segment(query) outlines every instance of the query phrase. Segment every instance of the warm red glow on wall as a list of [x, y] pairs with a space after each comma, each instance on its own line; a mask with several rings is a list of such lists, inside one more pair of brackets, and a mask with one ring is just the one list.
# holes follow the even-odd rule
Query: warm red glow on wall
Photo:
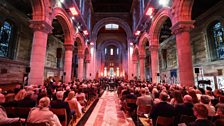
[[76, 16], [77, 14], [78, 16], [78, 13], [75, 7], [70, 7], [69, 10], [71, 11], [72, 15]]
[[83, 31], [84, 35], [88, 35], [88, 31], [86, 30]]
[[136, 37], [137, 36], [139, 35], [141, 31], [137, 30], [135, 33]]
[[152, 16], [153, 12], [154, 12], [154, 8], [153, 7], [149, 7], [146, 13], [147, 16]]

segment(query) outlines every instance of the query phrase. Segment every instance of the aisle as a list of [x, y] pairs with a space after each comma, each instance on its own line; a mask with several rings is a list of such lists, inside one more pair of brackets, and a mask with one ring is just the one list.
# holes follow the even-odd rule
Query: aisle
[[105, 91], [101, 98], [99, 100], [92, 113], [86, 123], [85, 126], [134, 126], [134, 123], [131, 118], [127, 118], [122, 110], [120, 110], [120, 106], [118, 97], [116, 92]]

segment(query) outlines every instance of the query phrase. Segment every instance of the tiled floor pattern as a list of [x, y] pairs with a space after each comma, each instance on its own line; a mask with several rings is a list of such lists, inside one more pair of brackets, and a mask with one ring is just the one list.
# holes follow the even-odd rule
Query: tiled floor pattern
[[121, 105], [120, 107], [119, 99], [116, 92], [105, 91], [101, 98], [99, 100], [97, 104], [89, 118], [86, 123], [85, 126], [134, 126], [134, 123], [131, 118], [126, 118], [126, 116], [122, 110], [120, 110]]

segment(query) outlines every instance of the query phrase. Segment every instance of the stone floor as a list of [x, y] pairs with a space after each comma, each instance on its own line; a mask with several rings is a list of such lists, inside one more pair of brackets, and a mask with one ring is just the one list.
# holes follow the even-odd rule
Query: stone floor
[[121, 105], [120, 107], [119, 99], [116, 92], [115, 91], [111, 92], [106, 90], [99, 100], [92, 113], [86, 123], [85, 126], [133, 126], [135, 125], [131, 118], [127, 118], [125, 114], [122, 110], [120, 110]]

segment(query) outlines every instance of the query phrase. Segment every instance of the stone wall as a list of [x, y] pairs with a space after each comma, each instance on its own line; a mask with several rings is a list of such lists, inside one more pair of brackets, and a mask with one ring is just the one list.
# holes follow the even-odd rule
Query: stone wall
[[[217, 19], [221, 21], [223, 26], [224, 26], [224, 7], [223, 9], [224, 2], [220, 2], [220, 3], [208, 10], [197, 18], [195, 21], [195, 27], [191, 32], [191, 39], [192, 55], [193, 67], [199, 67], [203, 69], [203, 75], [206, 76], [213, 76], [214, 78], [219, 75], [219, 76], [223, 76], [223, 74], [218, 74], [218, 70], [224, 71], [224, 60], [222, 60], [212, 61], [210, 55], [210, 50], [208, 44], [208, 38], [207, 29], [209, 24]], [[159, 58], [160, 68], [161, 78], [165, 78], [164, 77], [165, 74], [167, 79], [170, 77], [170, 70], [175, 69], [178, 71], [178, 60], [176, 46], [175, 37], [170, 37], [161, 44], [160, 45], [160, 49], [159, 54], [160, 52]], [[163, 61], [161, 55], [161, 49], [167, 49], [167, 68], [163, 68]], [[195, 77], [196, 79], [196, 75], [195, 73]], [[217, 81], [213, 82], [216, 83], [216, 82]]]
[[[6, 58], [2, 57], [0, 57], [0, 85], [2, 84], [23, 83], [23, 78], [26, 73], [26, 69], [29, 65], [31, 55], [33, 36], [33, 32], [31, 28], [29, 28], [29, 21], [30, 19], [25, 15], [14, 8], [8, 4], [4, 4], [4, 8], [2, 4], [1, 3], [0, 6], [0, 25], [6, 19], [11, 19], [15, 24], [17, 32], [16, 35], [15, 41], [16, 47], [13, 59]], [[48, 39], [46, 56], [45, 67], [45, 79], [46, 79], [48, 75], [53, 75], [59, 78], [61, 77], [63, 69], [64, 55], [64, 50], [63, 43], [52, 35], [49, 35]], [[57, 63], [56, 52], [57, 48], [63, 48], [61, 62], [59, 68], [57, 68]]]
[[212, 61], [210, 55], [209, 43], [208, 38], [209, 34], [207, 34], [207, 29], [209, 24], [214, 21], [218, 19], [219, 20], [222, 22], [222, 26], [224, 26], [223, 20], [224, 20], [223, 15], [224, 17], [224, 7], [223, 9], [224, 2], [220, 2], [215, 6], [210, 9], [206, 12], [197, 18], [195, 24], [195, 28], [191, 33], [191, 39], [193, 50], [192, 52], [194, 56], [193, 62], [194, 60], [194, 66], [197, 67], [202, 67], [203, 69], [204, 75], [214, 76], [218, 75], [218, 71], [216, 70], [220, 69], [224, 70], [224, 60], [222, 60]]

